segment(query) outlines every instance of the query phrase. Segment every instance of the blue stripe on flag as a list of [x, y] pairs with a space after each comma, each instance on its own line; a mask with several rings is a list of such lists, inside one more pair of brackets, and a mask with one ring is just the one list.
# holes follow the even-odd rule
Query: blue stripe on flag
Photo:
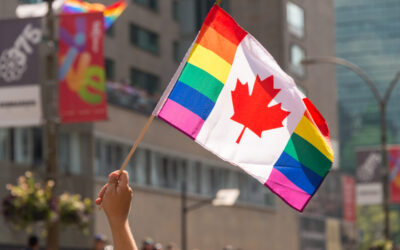
[[199, 116], [204, 120], [208, 117], [215, 104], [214, 102], [207, 97], [196, 90], [183, 83], [178, 81], [170, 94], [169, 99], [170, 99], [178, 103], [184, 107], [188, 109]]
[[309, 194], [312, 195], [322, 182], [323, 178], [306, 167], [304, 166], [288, 154], [285, 152], [283, 152], [278, 160], [274, 165], [274, 168], [278, 170], [283, 174], [294, 184]]

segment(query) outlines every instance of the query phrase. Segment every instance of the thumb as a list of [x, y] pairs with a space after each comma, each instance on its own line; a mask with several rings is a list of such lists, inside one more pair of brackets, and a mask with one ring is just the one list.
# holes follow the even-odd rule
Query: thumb
[[109, 175], [107, 187], [107, 191], [111, 190], [115, 190], [118, 183], [118, 180], [119, 176], [117, 171], [112, 172], [110, 175]]
[[129, 186], [129, 173], [127, 171], [123, 171], [120, 173], [119, 180], [119, 184], [122, 186]]

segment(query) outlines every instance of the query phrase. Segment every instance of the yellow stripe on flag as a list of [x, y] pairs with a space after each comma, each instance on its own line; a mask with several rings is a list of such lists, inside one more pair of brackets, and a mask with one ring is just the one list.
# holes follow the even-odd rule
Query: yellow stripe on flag
[[333, 150], [330, 146], [326, 141], [324, 137], [321, 133], [314, 125], [306, 116], [303, 116], [301, 120], [297, 126], [294, 132], [298, 135], [300, 136], [311, 144], [323, 154], [331, 161], [333, 162], [334, 154]]
[[225, 84], [231, 69], [231, 65], [219, 56], [210, 50], [205, 48], [199, 44], [195, 44], [189, 57], [188, 62], [193, 65], [198, 67], [207, 72], [213, 76], [224, 84]]

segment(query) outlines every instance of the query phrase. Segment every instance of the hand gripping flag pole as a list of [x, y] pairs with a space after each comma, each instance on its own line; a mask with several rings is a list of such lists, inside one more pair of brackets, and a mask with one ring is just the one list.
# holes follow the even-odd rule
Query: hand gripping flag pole
[[[135, 143], [132, 147], [130, 151], [122, 165], [120, 169], [120, 173], [122, 173], [126, 167], [132, 156], [136, 150], [141, 141], [148, 130], [151, 124], [155, 117], [155, 116], [153, 113], [149, 118], [141, 132], [138, 137], [138, 138]], [[222, 0], [216, 0], [216, 5], [220, 6]]]

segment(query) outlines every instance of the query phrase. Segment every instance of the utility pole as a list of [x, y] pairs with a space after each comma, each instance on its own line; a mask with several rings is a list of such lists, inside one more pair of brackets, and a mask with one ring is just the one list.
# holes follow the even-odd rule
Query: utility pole
[[[45, 119], [44, 129], [46, 144], [45, 156], [47, 180], [52, 180], [56, 185], [57, 183], [57, 136], [58, 104], [57, 68], [56, 41], [55, 18], [52, 6], [54, 0], [45, 0], [48, 5], [48, 11], [46, 17], [46, 40], [45, 38], [46, 46], [46, 60], [45, 64], [46, 70], [46, 75], [43, 87], [43, 111]], [[47, 227], [47, 240], [46, 249], [51, 250], [59, 250], [59, 227], [58, 218], [54, 221], [50, 221]], [[53, 198], [56, 191], [56, 186], [55, 184], [52, 192]]]

